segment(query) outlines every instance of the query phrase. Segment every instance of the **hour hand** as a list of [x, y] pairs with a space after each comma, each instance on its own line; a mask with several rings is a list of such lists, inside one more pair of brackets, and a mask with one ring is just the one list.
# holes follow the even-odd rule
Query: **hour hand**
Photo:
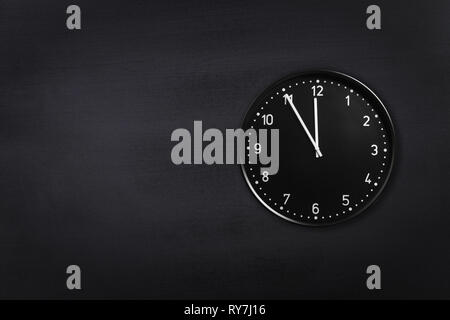
[[283, 97], [285, 98], [285, 103], [288, 102], [302, 126], [309, 139], [317, 153], [318, 157], [322, 157], [322, 154], [318, 146], [318, 145], [311, 135], [302, 118], [296, 108], [293, 102], [292, 95], [285, 94]]

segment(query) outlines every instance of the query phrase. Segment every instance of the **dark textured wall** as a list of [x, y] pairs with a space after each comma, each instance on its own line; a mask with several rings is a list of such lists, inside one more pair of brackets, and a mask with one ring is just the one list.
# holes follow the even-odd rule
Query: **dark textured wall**
[[[82, 31], [68, 31], [65, 26], [67, 1], [1, 1], [0, 6], [0, 298], [445, 298], [450, 298], [450, 228], [449, 169], [450, 37], [448, 1], [376, 1], [382, 8], [382, 31], [369, 32], [365, 26], [367, 1], [176, 1], [75, 1], [82, 9]], [[238, 127], [251, 101], [268, 85], [291, 72], [317, 68], [338, 70], [355, 76], [373, 88], [387, 105], [396, 127], [398, 151], [393, 176], [381, 199], [364, 214], [344, 224], [322, 229], [312, 229], [288, 223], [265, 210], [249, 191], [238, 166], [174, 166], [170, 160], [170, 133], [177, 127], [191, 128], [194, 120], [204, 120], [204, 126], [224, 129]], [[82, 292], [71, 292], [65, 288], [65, 267], [77, 263], [83, 270]], [[365, 288], [365, 268], [371, 263], [382, 266], [382, 291], [370, 292]]]

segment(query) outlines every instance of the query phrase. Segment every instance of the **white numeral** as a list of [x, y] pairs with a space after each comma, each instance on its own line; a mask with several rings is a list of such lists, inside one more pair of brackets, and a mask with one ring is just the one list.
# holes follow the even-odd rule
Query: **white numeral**
[[262, 177], [262, 181], [264, 182], [268, 182], [269, 180], [269, 176], [268, 171], [263, 171]]
[[293, 95], [291, 94], [292, 95], [285, 94], [284, 97], [284, 104], [287, 105], [289, 101], [293, 102]]
[[273, 116], [272, 114], [262, 115], [263, 120], [263, 124], [266, 125], [272, 125], [273, 123]]
[[370, 117], [366, 115], [367, 116], [362, 117], [366, 120], [363, 125], [364, 127], [368, 127], [370, 126], [369, 121], [370, 123]]
[[314, 203], [312, 206], [312, 213], [316, 215], [320, 212], [319, 208], [319, 204], [318, 203]]
[[313, 92], [313, 96], [317, 97], [322, 96], [323, 96], [323, 86], [319, 85], [318, 86], [314, 86], [311, 88]]
[[261, 152], [261, 145], [260, 143], [256, 143], [254, 146], [255, 152], [256, 154], [260, 154]]
[[370, 154], [374, 156], [378, 155], [378, 146], [375, 144], [374, 144], [370, 147], [373, 148], [373, 152]]
[[284, 204], [285, 206], [288, 201], [291, 195], [292, 194], [284, 193], [286, 194], [282, 194], [284, 195], [282, 196], [286, 198], [284, 202]]
[[342, 202], [343, 206], [348, 206], [350, 202], [349, 199], [349, 195], [343, 195], [342, 198]]

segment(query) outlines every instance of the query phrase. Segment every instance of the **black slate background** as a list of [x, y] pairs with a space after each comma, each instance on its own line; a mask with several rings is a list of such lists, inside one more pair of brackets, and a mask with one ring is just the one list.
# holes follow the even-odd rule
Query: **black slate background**
[[[327, 298], [450, 298], [450, 239], [449, 160], [450, 2], [442, 1], [376, 1], [382, 8], [382, 31], [369, 32], [365, 27], [367, 1], [124, 1], [75, 1], [82, 9], [82, 31], [68, 31], [65, 26], [67, 1], [0, 0], [0, 298], [9, 298]], [[251, 101], [268, 85], [291, 72], [324, 68], [342, 71], [358, 78], [375, 90], [386, 104], [396, 126], [398, 150], [393, 176], [381, 199], [364, 214], [347, 223], [323, 229], [312, 229], [288, 223], [267, 212], [252, 196], [237, 166], [174, 166], [170, 160], [170, 133], [178, 127], [192, 128], [193, 120], [203, 120], [205, 127], [238, 128]], [[81, 265], [83, 278], [81, 293], [65, 289], [65, 267], [70, 264]], [[365, 268], [371, 263], [382, 266], [382, 291], [372, 292], [365, 288]]]

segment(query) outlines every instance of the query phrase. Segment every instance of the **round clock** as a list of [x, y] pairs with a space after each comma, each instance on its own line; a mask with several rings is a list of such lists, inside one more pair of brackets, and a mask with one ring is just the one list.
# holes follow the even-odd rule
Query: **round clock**
[[[365, 210], [380, 194], [389, 178], [394, 158], [394, 131], [391, 119], [384, 105], [374, 92], [358, 80], [342, 73], [326, 71], [319, 71], [293, 75], [279, 81], [264, 91], [251, 106], [244, 119], [243, 130], [252, 129], [257, 133], [261, 129], [273, 130], [278, 128], [279, 144], [279, 164], [277, 173], [269, 175], [260, 161], [242, 164], [242, 168], [246, 182], [258, 200], [271, 212], [289, 221], [300, 224], [314, 226], [328, 225], [343, 221], [355, 216]], [[247, 141], [247, 152], [261, 153], [261, 147], [271, 146], [252, 145]]]

